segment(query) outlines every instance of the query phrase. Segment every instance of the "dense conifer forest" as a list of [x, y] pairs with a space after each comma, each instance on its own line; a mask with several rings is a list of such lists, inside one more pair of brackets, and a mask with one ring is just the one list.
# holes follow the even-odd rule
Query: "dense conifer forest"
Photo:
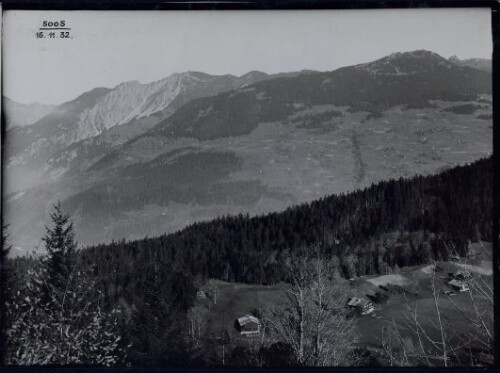
[[131, 302], [143, 293], [141, 289], [154, 267], [165, 276], [164, 282], [181, 305], [191, 298], [196, 285], [210, 278], [247, 283], [272, 284], [283, 281], [282, 263], [295, 248], [305, 245], [321, 244], [323, 254], [332, 259], [346, 278], [367, 274], [384, 273], [395, 268], [426, 263], [432, 258], [446, 260], [451, 253], [466, 255], [469, 242], [480, 239], [488, 241], [492, 239], [492, 159], [482, 159], [470, 165], [456, 167], [436, 175], [386, 181], [362, 190], [343, 195], [329, 196], [308, 204], [299, 205], [278, 213], [255, 217], [243, 215], [222, 217], [212, 221], [194, 224], [176, 233], [129, 242], [124, 241], [90, 247], [82, 251], [83, 259], [101, 280], [110, 299], [124, 298]]

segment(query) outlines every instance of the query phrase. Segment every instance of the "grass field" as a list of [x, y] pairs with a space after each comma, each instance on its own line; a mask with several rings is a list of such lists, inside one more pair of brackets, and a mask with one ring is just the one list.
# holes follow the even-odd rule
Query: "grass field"
[[[360, 345], [375, 347], [380, 345], [383, 326], [394, 321], [397, 325], [406, 325], [408, 321], [408, 309], [417, 310], [419, 321], [432, 338], [438, 338], [438, 323], [432, 285], [433, 265], [420, 266], [403, 268], [399, 275], [379, 276], [365, 279], [366, 282], [385, 285], [390, 284], [406, 288], [411, 282], [413, 291], [397, 293], [391, 293], [390, 298], [386, 304], [376, 306], [376, 318], [368, 317], [362, 317], [358, 319], [358, 327], [361, 334]], [[466, 319], [472, 312], [471, 299], [468, 292], [458, 293], [451, 297], [443, 294], [443, 290], [451, 290], [447, 284], [448, 280], [447, 272], [454, 272], [464, 267], [460, 263], [446, 262], [438, 262], [436, 271], [434, 275], [434, 287], [439, 293], [438, 303], [442, 315], [444, 326], [448, 334], [452, 335], [458, 331], [463, 331], [470, 327], [470, 322]], [[491, 244], [483, 242], [473, 245], [472, 249], [476, 252], [474, 260], [469, 261], [467, 268], [488, 282], [492, 280]], [[484, 298], [479, 297], [477, 300], [480, 308], [489, 313], [488, 303]]]
[[251, 314], [257, 310], [268, 308], [277, 305], [282, 298], [282, 285], [271, 286], [251, 285], [236, 283], [229, 283], [217, 280], [211, 280], [204, 289], [215, 288], [217, 292], [217, 302], [214, 304], [213, 300], [200, 301], [200, 303], [210, 304], [207, 326], [206, 332], [210, 335], [219, 335], [224, 331], [229, 331], [234, 338], [241, 337], [235, 326], [236, 319], [247, 314]]
[[[438, 323], [432, 284], [434, 274], [434, 287], [439, 293], [438, 303], [446, 332], [450, 335], [457, 331], [463, 331], [471, 326], [466, 317], [472, 310], [469, 292], [458, 293], [451, 297], [444, 294], [442, 290], [450, 290], [448, 284], [448, 272], [453, 272], [461, 268], [458, 263], [448, 262], [438, 262], [434, 273], [434, 266], [429, 265], [401, 268], [400, 273], [380, 276], [366, 276], [344, 281], [349, 296], [366, 297], [382, 290], [379, 285], [403, 289], [399, 291], [391, 291], [389, 300], [384, 304], [375, 304], [375, 317], [363, 316], [357, 319], [358, 331], [360, 335], [359, 346], [378, 349], [380, 346], [383, 327], [393, 322], [401, 327], [402, 334], [414, 337], [405, 327], [410, 322], [408, 309], [417, 310], [419, 321], [431, 338], [439, 339]], [[206, 335], [220, 335], [224, 331], [229, 331], [236, 344], [247, 344], [248, 339], [240, 336], [235, 326], [235, 322], [237, 318], [256, 311], [277, 306], [284, 300], [283, 288], [287, 285], [281, 284], [273, 286], [250, 285], [212, 280], [202, 289], [206, 291], [210, 288], [217, 288], [217, 304], [210, 300], [198, 302], [209, 307]], [[491, 275], [487, 275], [491, 261], [491, 243], [473, 244], [475, 259], [468, 262], [470, 266], [476, 266], [482, 270], [475, 270], [475, 276], [481, 276], [487, 281], [491, 281]], [[486, 300], [479, 298], [479, 307], [489, 313]]]
[[373, 285], [378, 286], [385, 286], [389, 285], [404, 286], [408, 285], [412, 282], [409, 279], [399, 274], [391, 274], [389, 275], [385, 275], [374, 278], [368, 279], [367, 281], [371, 282]]

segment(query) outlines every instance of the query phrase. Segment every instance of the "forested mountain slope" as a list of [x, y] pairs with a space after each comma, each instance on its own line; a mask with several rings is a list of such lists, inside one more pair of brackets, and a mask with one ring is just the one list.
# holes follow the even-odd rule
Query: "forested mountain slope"
[[189, 300], [190, 295], [178, 289], [191, 288], [209, 278], [252, 283], [272, 284], [283, 280], [282, 264], [297, 247], [320, 245], [322, 251], [345, 277], [386, 272], [386, 268], [427, 263], [433, 258], [446, 259], [452, 254], [464, 255], [467, 251], [469, 240], [492, 240], [492, 182], [493, 168], [491, 159], [483, 159], [466, 166], [462, 166], [431, 176], [385, 181], [362, 190], [343, 195], [325, 197], [311, 203], [295, 206], [285, 211], [251, 218], [245, 215], [222, 217], [209, 222], [194, 224], [176, 233], [134, 241], [123, 241], [89, 247], [82, 252], [86, 262], [101, 279], [111, 299], [125, 298], [132, 304], [153, 268], [157, 271], [168, 288]]

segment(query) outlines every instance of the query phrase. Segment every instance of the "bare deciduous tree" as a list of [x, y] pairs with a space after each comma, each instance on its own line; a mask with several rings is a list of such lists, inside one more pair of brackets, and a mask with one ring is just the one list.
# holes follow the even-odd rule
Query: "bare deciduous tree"
[[[492, 356], [494, 339], [493, 328], [493, 289], [487, 277], [477, 274], [467, 281], [468, 288], [465, 294], [460, 294], [469, 298], [469, 302], [459, 302], [450, 296], [443, 295], [437, 287], [435, 274], [437, 266], [434, 262], [431, 281], [432, 301], [432, 310], [435, 315], [431, 320], [427, 313], [424, 317], [422, 311], [418, 306], [418, 302], [411, 304], [407, 303], [406, 322], [399, 324], [393, 321], [384, 328], [382, 336], [382, 345], [385, 357], [391, 366], [425, 365], [430, 366], [475, 365], [480, 356]], [[447, 298], [454, 306], [453, 315], [443, 309], [443, 297]]]
[[315, 327], [313, 335], [313, 365], [318, 366], [336, 366], [345, 363], [352, 346], [357, 340], [357, 334], [355, 330], [355, 319], [347, 317], [347, 311], [345, 305], [347, 302], [347, 297], [338, 274], [330, 274], [326, 271], [326, 267], [324, 261], [316, 258], [313, 263], [314, 273], [312, 289], [313, 293], [312, 318], [312, 323]]
[[328, 272], [326, 262], [317, 255], [313, 256], [306, 248], [300, 254], [293, 256], [288, 264], [288, 285], [284, 291], [285, 300], [280, 307], [268, 311], [264, 321], [274, 334], [274, 338], [288, 344], [294, 353], [296, 360], [300, 365], [319, 366], [347, 365], [347, 356], [353, 344], [357, 339], [354, 320], [347, 318], [346, 301], [346, 295], [337, 274]]
[[218, 289], [216, 285], [210, 285], [208, 289], [208, 294], [212, 301], [213, 301], [214, 305], [217, 304]]
[[191, 345], [195, 348], [199, 348], [201, 344], [202, 332], [207, 322], [208, 312], [207, 308], [203, 306], [195, 306], [190, 308], [187, 314], [188, 326], [188, 333], [190, 340]]

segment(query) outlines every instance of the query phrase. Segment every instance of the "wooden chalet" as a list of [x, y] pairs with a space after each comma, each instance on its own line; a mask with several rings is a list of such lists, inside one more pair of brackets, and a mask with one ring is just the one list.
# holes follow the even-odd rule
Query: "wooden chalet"
[[453, 277], [458, 280], [466, 280], [472, 278], [472, 273], [468, 271], [464, 270], [465, 271], [457, 271], [454, 275]]
[[238, 329], [241, 335], [249, 336], [258, 335], [259, 335], [261, 326], [259, 319], [251, 315], [246, 315], [241, 317], [237, 319], [237, 323]]
[[352, 297], [347, 304], [350, 308], [356, 309], [358, 311], [363, 315], [366, 315], [371, 313], [374, 311], [374, 307], [372, 303], [368, 300], [355, 297]]
[[200, 300], [204, 300], [207, 299], [207, 296], [205, 292], [201, 290], [198, 290], [196, 294], [196, 299]]

